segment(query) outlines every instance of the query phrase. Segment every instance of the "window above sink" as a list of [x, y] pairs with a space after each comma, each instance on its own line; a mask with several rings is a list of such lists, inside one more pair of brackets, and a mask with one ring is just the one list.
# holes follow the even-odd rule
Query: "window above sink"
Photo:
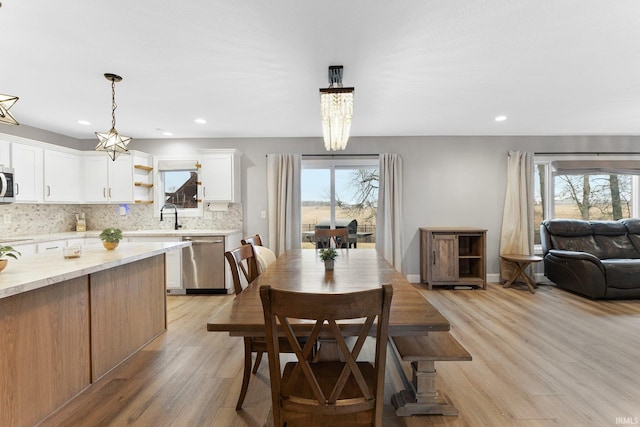
[[186, 217], [199, 217], [203, 216], [203, 209], [200, 192], [201, 192], [200, 184], [201, 180], [200, 175], [200, 163], [196, 156], [185, 157], [173, 156], [168, 155], [166, 156], [156, 156], [155, 161], [156, 165], [155, 169], [157, 172], [155, 178], [156, 183], [154, 187], [156, 190], [154, 216], [159, 216], [161, 207], [168, 204], [174, 205], [178, 208], [179, 216]]

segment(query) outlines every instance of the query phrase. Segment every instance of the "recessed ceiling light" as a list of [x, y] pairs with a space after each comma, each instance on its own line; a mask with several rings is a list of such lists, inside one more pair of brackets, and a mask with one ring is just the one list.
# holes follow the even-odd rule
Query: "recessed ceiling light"
[[507, 116], [501, 115], [497, 116], [496, 116], [494, 120], [497, 122], [507, 121], [505, 120], [507, 120]]
[[163, 131], [162, 134], [166, 136], [173, 136], [173, 133], [167, 131]]
[[83, 125], [90, 125], [91, 123], [89, 121], [83, 120], [78, 120], [77, 123]]
[[205, 124], [207, 123], [205, 119], [199, 118], [198, 118], [194, 120], [196, 122], [194, 123], [201, 124]]

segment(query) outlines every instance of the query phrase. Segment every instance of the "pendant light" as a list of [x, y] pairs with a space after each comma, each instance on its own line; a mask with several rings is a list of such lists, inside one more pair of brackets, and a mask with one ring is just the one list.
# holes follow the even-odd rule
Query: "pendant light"
[[120, 135], [115, 128], [116, 123], [115, 112], [117, 106], [115, 102], [115, 83], [121, 81], [123, 77], [109, 73], [105, 73], [104, 76], [106, 79], [111, 81], [112, 87], [112, 127], [107, 133], [95, 132], [99, 142], [95, 148], [96, 151], [106, 151], [113, 161], [121, 154], [130, 154], [126, 146], [131, 142], [132, 138]]
[[9, 110], [15, 103], [19, 98], [15, 96], [0, 94], [0, 123], [3, 123], [15, 125], [20, 125], [9, 112]]
[[354, 87], [343, 87], [342, 81], [343, 71], [343, 66], [330, 66], [328, 75], [330, 84], [329, 88], [324, 89], [320, 88], [321, 112], [324, 140], [326, 151], [345, 150], [348, 140], [352, 121], [354, 98]]

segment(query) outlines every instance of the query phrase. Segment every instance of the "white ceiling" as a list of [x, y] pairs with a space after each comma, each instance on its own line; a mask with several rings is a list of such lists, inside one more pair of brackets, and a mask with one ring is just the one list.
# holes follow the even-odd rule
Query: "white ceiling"
[[[327, 86], [328, 65], [344, 65], [344, 85], [356, 87], [352, 136], [443, 135], [640, 135], [640, 0], [324, 0], [200, 0], [178, 1], [155, 0], [65, 1], [1, 0], [0, 93], [21, 97], [10, 111], [20, 123], [78, 138], [94, 138], [94, 131], [106, 132], [111, 126], [111, 87], [103, 75], [106, 71], [124, 76], [116, 86], [118, 132], [136, 138], [165, 138], [158, 129], [170, 131], [177, 137], [294, 137], [321, 136], [318, 88]], [[493, 117], [504, 114], [509, 120], [497, 124]], [[207, 120], [205, 126], [193, 123], [198, 116]], [[91, 121], [91, 126], [78, 125], [77, 120]]]

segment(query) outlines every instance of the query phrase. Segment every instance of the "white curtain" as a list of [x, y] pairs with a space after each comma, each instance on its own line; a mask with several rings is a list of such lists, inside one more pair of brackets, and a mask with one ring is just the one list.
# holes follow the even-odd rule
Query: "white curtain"
[[[508, 154], [507, 184], [503, 214], [503, 218], [500, 242], [500, 255], [507, 254], [514, 254], [533, 255], [533, 217], [534, 213], [533, 192], [533, 153], [527, 153], [511, 151]], [[513, 265], [500, 260], [500, 266], [501, 280], [508, 280], [515, 272]]]
[[297, 154], [268, 154], [267, 159], [267, 178], [269, 229], [269, 246], [277, 257], [291, 249], [300, 249], [302, 237], [301, 228], [301, 156]]
[[378, 206], [377, 217], [376, 250], [399, 271], [401, 272], [403, 244], [401, 221], [402, 217], [402, 158], [397, 154], [380, 154], [379, 175]]

